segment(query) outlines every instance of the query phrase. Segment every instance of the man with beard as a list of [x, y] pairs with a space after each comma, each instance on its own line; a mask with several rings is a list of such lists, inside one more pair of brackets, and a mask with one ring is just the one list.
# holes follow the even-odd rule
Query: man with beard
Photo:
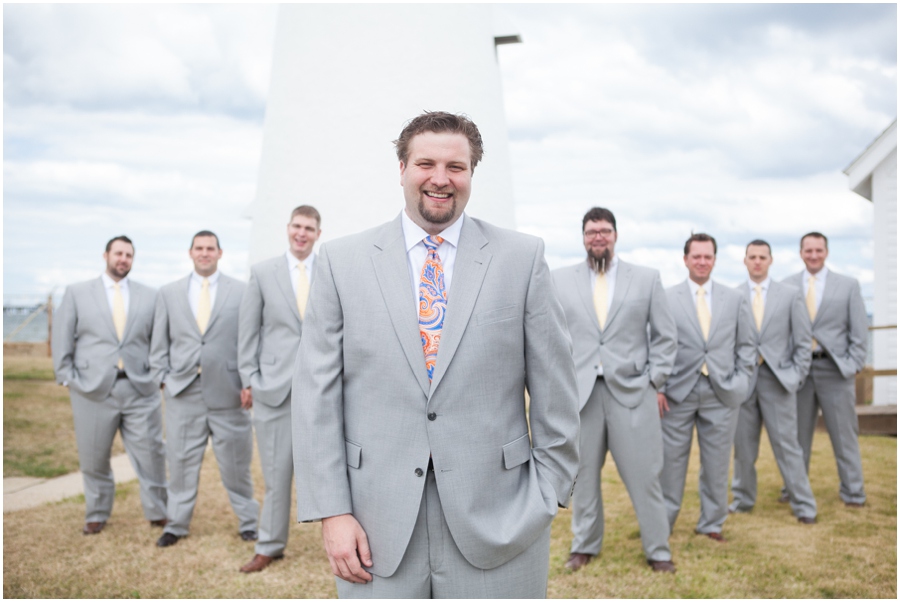
[[662, 436], [657, 403], [657, 392], [672, 371], [676, 352], [676, 326], [670, 313], [658, 271], [624, 262], [615, 253], [617, 232], [615, 216], [609, 209], [594, 207], [583, 218], [583, 242], [588, 255], [586, 262], [553, 271], [553, 280], [565, 313], [573, 344], [580, 410], [581, 427], [578, 480], [574, 489], [572, 521], [573, 541], [566, 567], [577, 571], [600, 553], [604, 532], [601, 474], [608, 450], [628, 491], [638, 519], [644, 553], [653, 571], [676, 572], [668, 542], [669, 527], [659, 479], [663, 464]]
[[139, 480], [141, 500], [145, 517], [152, 526], [161, 527], [166, 525], [166, 470], [162, 439], [161, 396], [148, 365], [157, 290], [133, 281], [128, 277], [134, 259], [134, 246], [127, 236], [118, 236], [108, 241], [103, 257], [106, 263], [106, 271], [98, 278], [68, 286], [56, 314], [52, 337], [52, 352], [57, 383], [69, 388], [86, 505], [85, 523], [82, 531], [85, 535], [100, 534], [110, 516], [115, 493], [115, 483], [110, 464], [111, 448], [115, 434], [119, 432]]
[[[299, 521], [321, 520], [325, 547], [341, 598], [546, 597], [551, 525], [559, 505], [567, 505], [577, 467], [578, 413], [574, 370], [564, 314], [553, 290], [540, 239], [494, 226], [463, 214], [469, 199], [473, 170], [483, 154], [481, 135], [468, 117], [433, 111], [412, 119], [395, 142], [406, 206], [394, 221], [326, 244], [320, 249], [292, 385], [293, 438]], [[525, 408], [526, 388], [530, 396], [530, 415]]]

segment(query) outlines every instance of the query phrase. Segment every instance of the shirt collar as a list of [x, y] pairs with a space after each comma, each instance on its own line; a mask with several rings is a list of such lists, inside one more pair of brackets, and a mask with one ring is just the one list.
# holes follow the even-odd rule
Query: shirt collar
[[[698, 289], [700, 288], [700, 285], [696, 283], [688, 277], [687, 281], [691, 291], [692, 295], [696, 298]], [[706, 294], [707, 298], [711, 298], [712, 286], [713, 281], [710, 278], [703, 286], [704, 290]]]
[[[289, 266], [289, 270], [294, 270], [299, 264], [301, 261], [288, 250], [285, 254]], [[307, 269], [307, 272], [310, 272], [315, 260], [315, 253], [313, 252], [308, 255], [303, 261], [304, 264]]]
[[[220, 274], [218, 270], [208, 277], [209, 284], [212, 285], [216, 284]], [[192, 271], [191, 278], [198, 284], [202, 284], [203, 279], [204, 277], [200, 276], [196, 271]]]
[[[401, 212], [401, 222], [405, 243], [406, 252], [408, 252], [425, 238], [430, 235], [409, 218], [404, 208]], [[458, 247], [458, 244], [465, 215], [463, 213], [456, 221], [439, 233], [440, 236], [454, 247]]]
[[[105, 271], [101, 275], [102, 280], [105, 288], [109, 289], [114, 287], [116, 283]], [[120, 289], [124, 290], [128, 288], [129, 280], [127, 275], [118, 282]]]
[[755, 290], [755, 286], [761, 286], [763, 291], [767, 291], [769, 287], [771, 281], [771, 277], [767, 277], [765, 280], [758, 284], [752, 280], [748, 278], [748, 284], [751, 291]]
[[[824, 282], [827, 276], [828, 270], [827, 266], [823, 266], [821, 270], [815, 275], [816, 280], [819, 281]], [[812, 274], [804, 267], [803, 273], [804, 281], [806, 282]]]

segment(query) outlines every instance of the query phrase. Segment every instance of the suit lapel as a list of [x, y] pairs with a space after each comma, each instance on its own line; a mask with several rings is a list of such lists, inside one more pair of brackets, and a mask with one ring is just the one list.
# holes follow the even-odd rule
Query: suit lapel
[[126, 318], [126, 322], [122, 340], [126, 340], [133, 328], [133, 324], [137, 315], [139, 314], [139, 310], [143, 297], [139, 292], [139, 288], [134, 282], [130, 282], [130, 292], [129, 305]]
[[283, 256], [273, 267], [274, 271], [273, 275], [278, 287], [281, 289], [287, 303], [298, 322], [302, 322], [297, 305], [297, 301], [290, 278], [287, 258]]
[[575, 277], [576, 290], [583, 303], [590, 322], [595, 328], [598, 335], [601, 334], [595, 308], [593, 302], [593, 292], [591, 288], [591, 278], [590, 269], [585, 261], [577, 267]]
[[688, 322], [692, 325], [697, 335], [702, 342], [703, 336], [699, 323], [696, 307], [691, 296], [691, 290], [686, 280], [677, 288], [677, 295]]
[[373, 254], [372, 261], [375, 275], [392, 323], [408, 362], [423, 392], [427, 397], [430, 387], [425, 366], [424, 354], [418, 327], [418, 322], [414, 309], [406, 249], [399, 216], [385, 228], [385, 235], [375, 246], [382, 251]]
[[217, 288], [216, 299], [211, 311], [210, 319], [207, 325], [206, 332], [209, 332], [221, 311], [221, 309], [226, 302], [228, 297], [232, 291], [232, 287], [230, 282], [225, 276], [220, 274], [218, 281]]
[[717, 282], [715, 282], [713, 287], [712, 298], [713, 303], [717, 308], [717, 312], [711, 312], [710, 328], [709, 329], [708, 341], [712, 340], [721, 316], [723, 307], [724, 285]]
[[190, 281], [192, 276], [190, 273], [188, 276], [179, 282], [179, 286], [183, 293], [176, 296], [179, 309], [188, 322], [193, 325], [193, 328], [199, 337], [201, 335], [197, 321], [190, 306], [189, 299], [189, 293]]
[[772, 316], [780, 312], [779, 306], [782, 298], [782, 292], [778, 285], [774, 281], [770, 281], [769, 287], [764, 304], [763, 322], [759, 332], [760, 339], [772, 320]]
[[[822, 315], [830, 305], [831, 300], [836, 296], [837, 290], [836, 290], [840, 285], [837, 278], [833, 278], [829, 279], [826, 279], [826, 283], [824, 289], [823, 296], [816, 313], [816, 319], [811, 323], [816, 324]], [[829, 275], [834, 274], [831, 271]]]
[[107, 297], [102, 277], [99, 277], [94, 283], [92, 290], [94, 297], [96, 306], [100, 308], [100, 313], [103, 321], [107, 326], [114, 340], [118, 341], [118, 337], [116, 332], [114, 323], [112, 318], [112, 314]]
[[430, 391], [435, 391], [451, 363], [470, 318], [492, 256], [482, 249], [489, 243], [474, 221], [464, 217], [454, 268], [451, 290], [448, 297], [447, 313], [444, 320], [433, 379]]
[[619, 260], [617, 271], [615, 289], [611, 305], [608, 314], [606, 322], [606, 328], [608, 328], [622, 304], [632, 280], [633, 275], [631, 266]]

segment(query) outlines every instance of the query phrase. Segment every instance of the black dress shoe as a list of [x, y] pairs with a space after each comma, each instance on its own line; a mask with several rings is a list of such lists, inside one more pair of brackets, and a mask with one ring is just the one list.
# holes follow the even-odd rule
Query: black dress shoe
[[816, 524], [817, 521], [815, 517], [810, 517], [800, 516], [802, 517], [798, 517], [798, 522], [808, 525]]
[[243, 541], [256, 541], [258, 538], [257, 532], [253, 530], [248, 530], [240, 532], [240, 536]]
[[168, 547], [173, 545], [177, 543], [183, 536], [179, 536], [168, 532], [164, 532], [162, 536], [157, 540], [156, 545], [158, 547]]

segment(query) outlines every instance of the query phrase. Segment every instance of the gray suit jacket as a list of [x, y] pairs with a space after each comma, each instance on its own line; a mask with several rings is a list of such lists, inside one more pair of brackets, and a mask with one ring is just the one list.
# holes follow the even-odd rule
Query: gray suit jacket
[[596, 381], [598, 363], [602, 362], [605, 380], [614, 398], [625, 407], [634, 408], [649, 396], [656, 400], [656, 391], [663, 385], [673, 369], [677, 349], [676, 329], [657, 270], [626, 263], [619, 259], [614, 294], [604, 330], [600, 329], [594, 308], [589, 266], [584, 262], [552, 272], [553, 280], [566, 317], [573, 344], [580, 408], [586, 404]]
[[124, 369], [130, 381], [142, 395], [151, 396], [160, 386], [154, 380], [149, 361], [150, 345], [157, 290], [129, 280], [129, 306], [122, 342], [118, 341], [102, 277], [71, 285], [67, 288], [60, 306], [55, 313], [52, 335], [52, 353], [57, 383], [65, 383], [86, 398], [100, 402], [108, 397], [115, 383], [119, 357], [123, 360]]
[[297, 308], [296, 297], [289, 277], [287, 257], [281, 255], [252, 266], [250, 280], [241, 300], [238, 343], [239, 370], [243, 387], [252, 387], [254, 401], [275, 407], [279, 406], [286, 400], [291, 388], [294, 364], [302, 333], [302, 321]]
[[[443, 511], [454, 541], [469, 563], [486, 570], [502, 565], [527, 548], [552, 521], [559, 505], [567, 505], [578, 466], [578, 404], [571, 344], [544, 258], [542, 240], [464, 216], [433, 381], [429, 383], [425, 365], [400, 217], [363, 233], [326, 243], [320, 251], [292, 388], [293, 441], [299, 520], [308, 521], [351, 512], [368, 534], [376, 576], [393, 575], [408, 545], [422, 499], [426, 469], [431, 455]], [[530, 433], [525, 404], [526, 387], [530, 395]]]
[[751, 329], [753, 320], [748, 301], [736, 290], [714, 281], [712, 289], [711, 321], [708, 341], [704, 341], [688, 281], [666, 289], [669, 306], [678, 328], [678, 347], [674, 370], [665, 386], [667, 398], [678, 403], [682, 402], [700, 379], [703, 362], [707, 364], [710, 383], [719, 400], [726, 406], [737, 407], [748, 397], [750, 378], [756, 358]]
[[[751, 307], [750, 318], [750, 328], [757, 356], [762, 356], [782, 386], [790, 393], [795, 393], [801, 386], [809, 371], [811, 362], [811, 326], [802, 293], [795, 287], [787, 284], [770, 281], [769, 287], [766, 297], [761, 329], [757, 330], [752, 314], [751, 289], [746, 281], [736, 288]], [[756, 387], [760, 364], [754, 362], [748, 393], [748, 399]]]
[[[838, 274], [829, 270], [825, 283], [822, 301], [812, 324], [812, 335], [836, 364], [844, 378], [851, 378], [865, 366], [868, 340], [868, 321], [859, 283], [856, 279]], [[787, 278], [783, 282], [803, 290], [803, 271]]]
[[215, 302], [206, 331], [201, 334], [189, 304], [188, 291], [190, 275], [161, 288], [157, 300], [150, 363], [158, 378], [165, 386], [167, 395], [177, 396], [197, 377], [198, 368], [202, 368], [201, 386], [204, 400], [210, 409], [230, 409], [240, 407], [240, 394], [241, 384], [238, 372], [237, 351], [238, 311], [245, 284], [221, 273], [218, 282]]

